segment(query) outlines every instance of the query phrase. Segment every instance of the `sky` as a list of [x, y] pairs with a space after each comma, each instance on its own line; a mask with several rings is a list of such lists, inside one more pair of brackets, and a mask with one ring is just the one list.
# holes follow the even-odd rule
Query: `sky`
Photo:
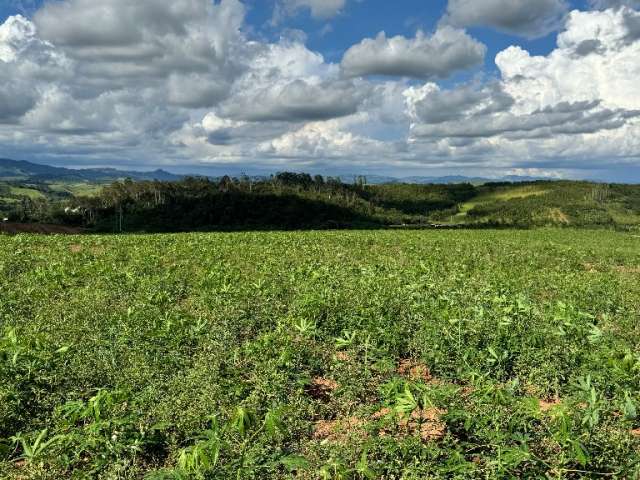
[[0, 157], [78, 168], [103, 166], [144, 170], [161, 168], [180, 173], [223, 174], [262, 174], [288, 170], [333, 175], [343, 174], [388, 175], [394, 177], [460, 175], [498, 178], [508, 175], [640, 182], [640, 0], [135, 0], [0, 0]]

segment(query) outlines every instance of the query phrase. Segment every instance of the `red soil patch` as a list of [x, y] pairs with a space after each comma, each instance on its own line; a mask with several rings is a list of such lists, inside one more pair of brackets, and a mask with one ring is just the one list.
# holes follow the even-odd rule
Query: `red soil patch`
[[312, 438], [316, 440], [325, 440], [334, 443], [346, 443], [349, 438], [355, 435], [362, 437], [366, 437], [367, 433], [364, 427], [364, 421], [356, 417], [348, 417], [348, 418], [333, 420], [321, 420], [315, 423], [314, 430]]
[[550, 411], [551, 410], [555, 407], [561, 404], [561, 401], [557, 398], [548, 400], [541, 399], [538, 401], [540, 410], [545, 413]]
[[397, 369], [397, 373], [411, 380], [416, 381], [431, 382], [433, 378], [428, 367], [424, 364], [419, 362], [408, 359], [403, 359], [405, 360], [401, 360]]
[[48, 224], [32, 224], [10, 223], [0, 223], [0, 233], [13, 234], [11, 235], [23, 233], [52, 235], [50, 234], [70, 235], [79, 234], [84, 232], [84, 230], [80, 228]]
[[[446, 433], [446, 424], [441, 417], [447, 411], [435, 408], [418, 409], [406, 416], [398, 415], [393, 409], [386, 407], [369, 416], [372, 421], [386, 420], [385, 425], [377, 431], [378, 436], [398, 439], [411, 436], [418, 436], [425, 443], [442, 439]], [[346, 417], [333, 420], [320, 420], [315, 423], [312, 438], [316, 440], [326, 441], [334, 443], [346, 443], [355, 436], [365, 438], [369, 435], [366, 428], [368, 421], [357, 417]]]
[[345, 352], [337, 352], [335, 356], [336, 359], [343, 362], [347, 362], [351, 361], [351, 356]]
[[306, 390], [307, 394], [313, 398], [318, 400], [327, 401], [330, 399], [332, 392], [338, 389], [339, 386], [338, 383], [333, 380], [321, 377], [317, 377], [312, 380], [311, 384], [307, 386]]
[[394, 413], [392, 409], [388, 407], [385, 407], [380, 410], [372, 415], [371, 418], [375, 420], [379, 420], [379, 419], [387, 417], [393, 414]]
[[[394, 431], [393, 427], [381, 429], [378, 434], [381, 437], [390, 437], [395, 435], [396, 437], [419, 436], [423, 442], [429, 442], [442, 439], [446, 433], [446, 424], [440, 417], [447, 412], [436, 408], [416, 409], [408, 416], [400, 416], [397, 422], [397, 430]], [[377, 419], [387, 417], [394, 412], [389, 409], [382, 409], [371, 417]]]
[[[398, 416], [396, 424], [398, 428], [395, 432], [393, 427], [383, 428], [377, 433], [381, 437], [385, 437], [398, 436], [402, 437], [409, 436], [419, 436], [425, 442], [435, 441], [443, 438], [446, 432], [446, 424], [440, 417], [447, 412], [436, 408], [416, 409], [408, 416]], [[374, 413], [371, 417], [374, 420], [378, 420], [391, 417], [396, 417], [396, 413], [391, 409], [386, 407]]]
[[440, 418], [444, 411], [434, 408], [427, 408], [429, 409], [416, 410], [411, 414], [409, 418], [402, 419], [399, 424], [401, 428], [405, 430], [409, 434], [418, 434], [423, 441], [427, 442], [443, 438], [446, 432], [446, 425]]

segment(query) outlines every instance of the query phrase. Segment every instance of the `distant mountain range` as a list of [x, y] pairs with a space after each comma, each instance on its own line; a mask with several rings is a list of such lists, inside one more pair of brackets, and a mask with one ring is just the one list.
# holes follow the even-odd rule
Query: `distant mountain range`
[[177, 175], [161, 170], [157, 170], [149, 172], [127, 171], [108, 168], [72, 169], [38, 164], [26, 161], [18, 161], [7, 159], [0, 159], [0, 180], [11, 181], [54, 182], [52, 181], [103, 183], [128, 178], [135, 180], [150, 180], [173, 181], [181, 179], [183, 175]]
[[[476, 185], [480, 185], [493, 182], [510, 182], [514, 183], [521, 182], [526, 182], [546, 179], [542, 177], [516, 176], [507, 176], [495, 179], [480, 177], [452, 176], [442, 176], [438, 177], [430, 176], [422, 176], [400, 177], [401, 178], [373, 175], [366, 175], [365, 177], [368, 184], [451, 184], [468, 183]], [[350, 176], [344, 175], [339, 177], [345, 183], [353, 183], [356, 176]]]
[[[18, 161], [7, 159], [0, 159], [0, 181], [43, 182], [73, 182], [104, 183], [111, 182], [127, 178], [138, 181], [145, 180], [176, 181], [190, 175], [177, 175], [161, 169], [147, 172], [120, 170], [112, 168], [100, 168], [74, 169], [38, 164], [26, 161]], [[365, 177], [368, 184], [444, 184], [467, 183], [479, 185], [491, 182], [504, 181], [516, 183], [543, 179], [538, 177], [509, 176], [498, 179], [458, 176], [426, 177], [417, 176], [397, 178], [388, 176], [366, 175]], [[353, 183], [359, 175], [342, 175], [338, 177], [345, 183]], [[253, 180], [261, 180], [268, 177], [262, 176], [255, 176]]]

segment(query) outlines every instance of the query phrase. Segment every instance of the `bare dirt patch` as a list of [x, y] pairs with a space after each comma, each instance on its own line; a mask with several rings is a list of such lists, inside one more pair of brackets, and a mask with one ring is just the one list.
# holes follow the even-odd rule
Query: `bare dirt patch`
[[84, 230], [80, 228], [48, 224], [32, 224], [10, 223], [0, 223], [0, 233], [4, 233], [13, 235], [23, 233], [36, 234], [51, 235], [55, 234], [62, 235], [72, 235], [84, 233]]
[[371, 417], [373, 420], [378, 420], [383, 418], [388, 417], [394, 414], [394, 412], [391, 408], [387, 407], [385, 407], [380, 410], [374, 413]]
[[561, 403], [560, 399], [556, 398], [552, 398], [554, 399], [539, 399], [538, 402], [539, 407], [542, 412], [545, 413], [550, 411], [555, 407], [561, 404]]
[[338, 352], [335, 354], [335, 358], [339, 361], [344, 362], [348, 362], [352, 360], [351, 356], [348, 353], [344, 352]]
[[429, 382], [433, 381], [433, 377], [430, 372], [429, 368], [425, 364], [409, 359], [405, 359], [400, 361], [397, 371], [398, 374], [413, 381], [418, 381]]
[[[428, 408], [424, 409], [417, 409], [407, 416], [397, 416], [396, 428], [391, 427], [381, 429], [378, 434], [382, 437], [389, 437], [393, 436], [398, 437], [415, 436], [419, 436], [423, 442], [429, 442], [442, 439], [446, 433], [446, 424], [441, 417], [446, 411], [435, 408]], [[387, 412], [383, 409], [372, 416], [381, 415], [376, 418], [382, 418], [387, 417], [394, 412]]]
[[306, 388], [306, 393], [313, 398], [317, 400], [329, 401], [332, 393], [339, 388], [338, 383], [334, 380], [321, 377], [315, 377], [312, 381]]
[[570, 221], [566, 214], [559, 209], [560, 208], [550, 209], [550, 216], [553, 221], [557, 223], [566, 224], [564, 225], [570, 224]]
[[640, 274], [640, 266], [624, 266], [620, 265], [622, 266], [617, 266], [614, 268], [616, 272], [626, 274]]
[[383, 421], [384, 425], [377, 429], [377, 436], [397, 439], [397, 440], [411, 436], [419, 438], [426, 443], [442, 439], [446, 433], [446, 424], [441, 418], [447, 411], [436, 408], [417, 409], [408, 415], [401, 415], [389, 407], [385, 407], [371, 415], [368, 420], [353, 416], [331, 420], [320, 420], [315, 423], [312, 438], [316, 440], [327, 441], [333, 443], [347, 443], [349, 439], [355, 437], [364, 438], [368, 437], [367, 425], [373, 425], [369, 422]]
[[587, 272], [592, 273], [596, 273], [599, 271], [596, 265], [586, 262], [584, 264], [583, 262], [583, 267]]
[[640, 428], [638, 428], [630, 431], [630, 433], [633, 437], [638, 438], [640, 438]]
[[347, 418], [332, 420], [321, 420], [315, 423], [312, 438], [316, 440], [325, 440], [334, 443], [346, 443], [349, 439], [355, 435], [362, 438], [368, 436], [365, 427], [365, 421], [356, 417], [347, 417]]
[[78, 253], [82, 252], [83, 248], [81, 245], [77, 244], [72, 244], [74, 245], [70, 245], [69, 250], [73, 253]]

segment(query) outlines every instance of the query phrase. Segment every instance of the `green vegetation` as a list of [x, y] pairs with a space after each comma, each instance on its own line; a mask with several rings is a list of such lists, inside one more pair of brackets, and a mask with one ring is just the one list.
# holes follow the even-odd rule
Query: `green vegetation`
[[220, 179], [186, 178], [180, 181], [119, 181], [106, 185], [84, 183], [0, 184], [0, 213], [15, 222], [52, 223], [82, 227], [104, 232], [171, 232], [234, 229], [289, 229], [400, 226], [465, 226], [477, 228], [509, 227], [524, 228], [560, 226], [638, 230], [640, 226], [640, 186], [566, 181], [540, 181], [514, 184], [508, 183], [433, 185], [396, 184], [368, 186], [363, 176], [353, 184], [344, 184], [339, 179], [285, 172], [263, 179], [224, 177]]
[[0, 237], [0, 477], [10, 479], [96, 478], [101, 479], [235, 479], [636, 478], [640, 473], [640, 239], [635, 234], [603, 230], [541, 229], [533, 231], [496, 230], [203, 233], [155, 235], [41, 237], [25, 235]]
[[32, 199], [42, 199], [46, 197], [38, 190], [33, 188], [17, 187], [10, 187], [9, 192], [10, 195], [21, 197], [25, 196]]

